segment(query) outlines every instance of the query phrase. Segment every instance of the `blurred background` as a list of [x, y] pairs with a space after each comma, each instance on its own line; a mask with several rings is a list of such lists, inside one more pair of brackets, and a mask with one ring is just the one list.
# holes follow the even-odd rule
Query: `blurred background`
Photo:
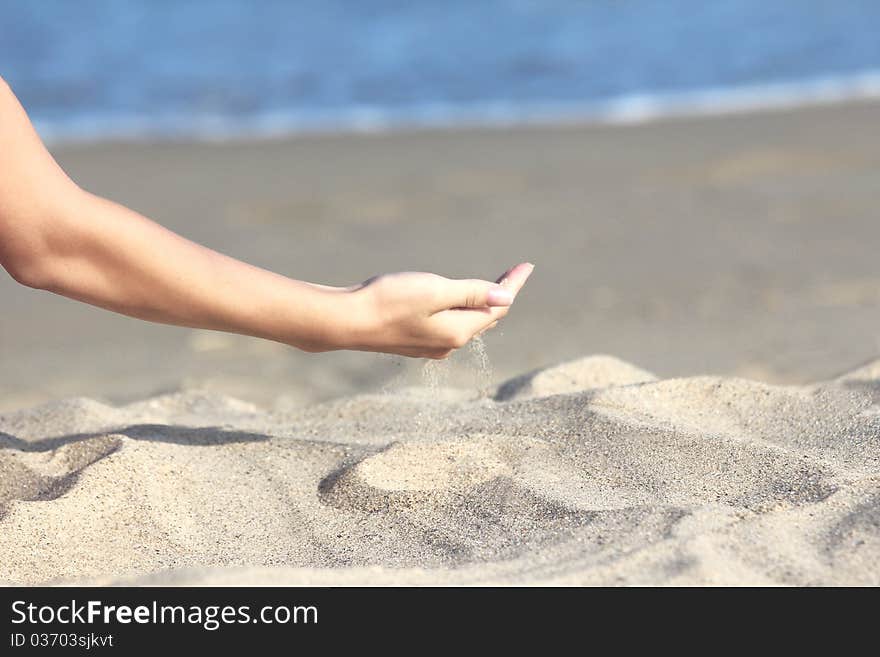
[[[347, 285], [381, 272], [410, 269], [492, 278], [517, 261], [532, 260], [538, 268], [512, 315], [487, 340], [491, 374], [467, 350], [430, 374], [445, 383], [476, 386], [547, 364], [592, 353], [609, 353], [666, 376], [719, 372], [783, 383], [835, 376], [880, 352], [880, 275], [877, 264], [880, 191], [880, 38], [880, 3], [863, 0], [731, 0], [707, 3], [694, 0], [260, 1], [105, 0], [18, 2], [0, 0], [0, 68], [63, 166], [82, 186], [134, 208], [184, 235], [252, 263], [311, 281]], [[236, 336], [149, 325], [18, 287], [7, 277], [0, 281], [0, 411], [64, 396], [88, 396], [118, 402], [186, 387], [205, 387], [278, 408], [424, 381], [421, 363], [372, 354], [303, 355], [287, 347]]]
[[365, 129], [411, 125], [449, 125], [562, 118], [641, 119], [694, 105], [765, 104], [774, 90], [781, 101], [813, 96], [880, 91], [879, 4], [868, 0], [731, 0], [705, 3], [694, 0], [463, 0], [437, 1], [321, 0], [138, 0], [37, 1], [4, 3], [0, 61], [46, 137], [79, 139], [109, 137], [217, 137], [285, 134], [302, 130]]

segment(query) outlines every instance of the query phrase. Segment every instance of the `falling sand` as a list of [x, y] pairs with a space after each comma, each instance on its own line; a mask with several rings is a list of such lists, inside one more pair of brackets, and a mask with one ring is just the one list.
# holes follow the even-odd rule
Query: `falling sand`
[[412, 583], [695, 584], [880, 584], [880, 367], [876, 363], [834, 380], [803, 387], [774, 386], [741, 379], [707, 377], [661, 380], [637, 367], [606, 356], [592, 356], [527, 374], [488, 390], [491, 367], [480, 342], [469, 355], [481, 393], [442, 387], [445, 364], [426, 366], [424, 385], [344, 399], [295, 411], [271, 412], [216, 394], [186, 391], [115, 408], [87, 399], [72, 399], [0, 416], [0, 581], [17, 584], [42, 582], [256, 584]]

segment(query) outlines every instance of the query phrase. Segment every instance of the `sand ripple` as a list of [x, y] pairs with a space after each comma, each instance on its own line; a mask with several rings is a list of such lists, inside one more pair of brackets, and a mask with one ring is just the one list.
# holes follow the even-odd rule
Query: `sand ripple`
[[78, 398], [0, 416], [0, 581], [22, 583], [53, 581], [212, 583], [432, 583], [443, 582], [880, 584], [880, 369], [874, 363], [829, 382], [800, 387], [773, 386], [745, 380], [702, 377], [659, 381], [644, 370], [609, 357], [589, 357], [529, 374], [500, 385], [493, 400], [462, 391], [412, 390], [356, 397], [293, 412], [269, 413], [233, 399], [197, 392], [168, 395], [117, 408]]

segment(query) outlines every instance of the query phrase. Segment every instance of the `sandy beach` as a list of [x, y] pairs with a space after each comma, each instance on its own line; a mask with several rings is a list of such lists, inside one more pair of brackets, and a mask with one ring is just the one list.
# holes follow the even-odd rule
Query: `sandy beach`
[[177, 393], [118, 408], [79, 398], [6, 415], [0, 421], [3, 517], [0, 538], [0, 582], [350, 584], [357, 583], [576, 584], [880, 584], [878, 514], [880, 495], [880, 362], [819, 386], [781, 387], [732, 378], [698, 377], [657, 381], [646, 372], [610, 357], [588, 357], [511, 382], [489, 398], [441, 388], [417, 388], [384, 395], [363, 395], [290, 413], [271, 413], [218, 394]]
[[284, 275], [330, 284], [351, 284], [383, 271], [422, 270], [463, 277], [496, 275], [516, 261], [536, 262], [535, 274], [502, 327], [441, 365], [363, 353], [304, 354], [281, 345], [244, 337], [146, 324], [0, 281], [0, 583], [347, 584], [880, 584], [880, 220], [880, 103], [854, 104], [621, 126], [568, 126], [313, 136], [275, 141], [187, 144], [104, 143], [60, 146], [53, 153], [82, 186], [134, 208], [188, 237]]

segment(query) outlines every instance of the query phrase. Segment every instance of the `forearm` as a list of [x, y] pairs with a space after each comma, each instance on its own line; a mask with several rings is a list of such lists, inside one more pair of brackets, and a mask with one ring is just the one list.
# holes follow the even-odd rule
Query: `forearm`
[[347, 347], [355, 295], [344, 290], [310, 285], [241, 262], [192, 242], [115, 203], [80, 191], [73, 194], [47, 231], [38, 287], [133, 317], [170, 324], [234, 332], [278, 341], [312, 351]]
[[135, 317], [170, 324], [229, 331], [271, 339], [310, 350], [348, 347], [351, 324], [359, 315], [350, 308], [357, 295], [297, 281], [253, 267], [186, 240], [126, 208], [83, 191], [69, 179], [46, 150], [12, 91], [0, 78], [0, 263], [20, 282]]
[[532, 266], [524, 263], [507, 271], [497, 283], [475, 279], [455, 281], [431, 274], [413, 272], [376, 277], [354, 288], [334, 288], [293, 280], [246, 264], [193, 243], [126, 208], [83, 191], [69, 179], [46, 150], [12, 91], [0, 80], [0, 263], [19, 282], [141, 319], [177, 325], [227, 331], [278, 341], [307, 350], [356, 349], [441, 359], [499, 321], [530, 274]]

